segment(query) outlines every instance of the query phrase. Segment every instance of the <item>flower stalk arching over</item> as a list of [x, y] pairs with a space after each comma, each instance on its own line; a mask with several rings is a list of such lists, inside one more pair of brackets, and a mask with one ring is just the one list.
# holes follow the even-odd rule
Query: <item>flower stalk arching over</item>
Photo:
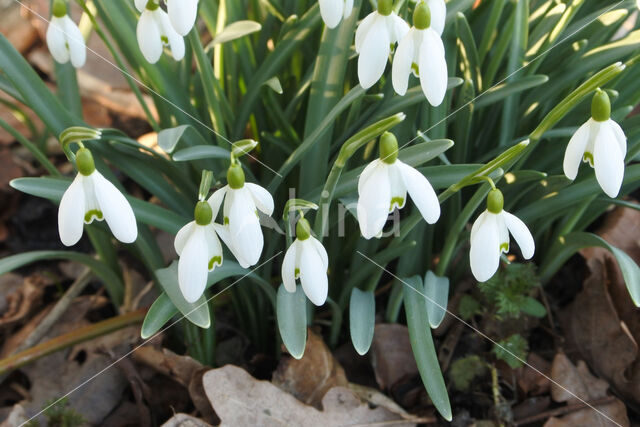
[[216, 213], [206, 201], [199, 201], [196, 206], [194, 214], [194, 220], [182, 227], [176, 235], [174, 242], [175, 249], [180, 258], [178, 262], [178, 279], [180, 290], [186, 301], [193, 303], [201, 297], [206, 288], [208, 272], [213, 271], [216, 266], [221, 266], [223, 262], [223, 256], [222, 247], [217, 235], [216, 230], [212, 221]]
[[299, 277], [303, 289], [308, 299], [317, 306], [323, 305], [326, 301], [328, 293], [328, 279], [327, 275], [328, 265], [328, 256], [324, 247], [316, 238], [311, 235], [311, 228], [309, 222], [302, 216], [296, 226], [296, 239], [287, 250], [283, 261], [281, 273], [284, 287], [288, 292], [292, 293], [296, 291], [296, 281]]
[[601, 188], [609, 197], [614, 198], [618, 195], [624, 178], [625, 160], [627, 149], [627, 139], [620, 125], [611, 119], [611, 107], [608, 94], [604, 91], [598, 89], [592, 100], [592, 117], [575, 132], [568, 144], [563, 161], [563, 169], [566, 176], [572, 180], [576, 178], [581, 161], [588, 163], [595, 170], [596, 178]]
[[183, 59], [185, 52], [185, 45], [183, 37], [175, 30], [170, 21], [168, 14], [162, 10], [154, 0], [135, 0], [135, 4], [137, 8], [141, 13], [136, 30], [137, 40], [141, 51], [146, 60], [152, 64], [156, 63], [162, 55], [165, 46], [170, 48], [171, 54], [176, 61]]
[[434, 224], [439, 218], [441, 210], [437, 195], [426, 177], [414, 168], [397, 159], [398, 151], [397, 138], [392, 134], [387, 132], [380, 137], [380, 157], [366, 166], [359, 178], [358, 187], [357, 215], [362, 235], [367, 239], [381, 235], [384, 226], [390, 213], [396, 208], [401, 209], [405, 206], [408, 192], [424, 219], [430, 224]]
[[352, 0], [319, 0], [319, 4], [321, 16], [326, 26], [331, 29], [337, 27], [341, 20], [349, 18], [352, 13], [354, 1]]
[[473, 275], [480, 282], [484, 282], [490, 279], [498, 270], [501, 253], [509, 253], [510, 243], [509, 233], [513, 236], [520, 248], [523, 256], [527, 260], [533, 257], [535, 250], [535, 242], [529, 230], [523, 221], [503, 209], [504, 201], [501, 191], [495, 188], [489, 192], [487, 200], [487, 209], [477, 218], [472, 227], [470, 239], [470, 264]]
[[269, 216], [273, 213], [274, 207], [273, 197], [267, 190], [257, 184], [245, 183], [245, 176], [240, 164], [233, 160], [227, 174], [228, 185], [214, 192], [208, 201], [213, 211], [215, 218], [224, 200], [223, 215], [223, 224], [214, 224], [216, 230], [242, 267], [247, 268], [254, 265], [259, 261], [264, 245], [264, 240], [258, 214], [258, 210]]
[[358, 74], [360, 85], [365, 89], [372, 87], [381, 77], [384, 73], [392, 45], [402, 39], [409, 30], [408, 24], [393, 11], [393, 0], [379, 0], [377, 10], [369, 14], [358, 26], [355, 36], [355, 49], [358, 54]]
[[[445, 54], [444, 45], [440, 37], [444, 23], [444, 19], [446, 12], [446, 7], [443, 0], [430, 0], [426, 2], [422, 1], [416, 6], [414, 13], [414, 25], [400, 41], [393, 60], [392, 71], [392, 81], [394, 89], [399, 95], [404, 96], [407, 91], [409, 78], [411, 73], [420, 79], [422, 89], [427, 99], [432, 106], [437, 106], [442, 103], [447, 89], [448, 79], [448, 72]], [[445, 10], [445, 14], [434, 16], [429, 5], [434, 5], [433, 11]], [[437, 24], [434, 19], [440, 20]]]
[[70, 61], [75, 68], [81, 68], [86, 63], [86, 44], [82, 34], [78, 27], [69, 16], [64, 1], [56, 0], [53, 4], [51, 21], [46, 33], [46, 40], [49, 51], [56, 62], [64, 64]]
[[133, 243], [137, 238], [138, 231], [134, 213], [129, 203], [121, 192], [96, 169], [91, 152], [85, 148], [80, 148], [76, 154], [76, 161], [78, 172], [74, 180], [65, 192], [60, 203], [58, 215], [59, 234], [62, 242], [65, 246], [73, 246], [82, 238], [84, 224], [90, 224], [95, 220], [101, 221], [105, 219], [115, 238], [124, 243]]

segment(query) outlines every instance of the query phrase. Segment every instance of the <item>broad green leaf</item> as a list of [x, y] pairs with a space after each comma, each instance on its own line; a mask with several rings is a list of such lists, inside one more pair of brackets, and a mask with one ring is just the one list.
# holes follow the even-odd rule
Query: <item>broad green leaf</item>
[[425, 302], [430, 326], [433, 330], [438, 327], [444, 318], [447, 310], [449, 287], [449, 279], [446, 277], [441, 277], [437, 276], [431, 271], [427, 271], [424, 280], [424, 286]]
[[104, 264], [89, 255], [81, 253], [68, 251], [33, 251], [10, 256], [0, 259], [0, 276], [23, 266], [39, 261], [57, 259], [74, 261], [86, 265], [102, 282], [111, 297], [116, 304], [122, 301], [124, 286], [119, 276]]
[[216, 35], [206, 48], [212, 47], [218, 44], [229, 42], [261, 30], [262, 26], [256, 22], [248, 20], [241, 21], [237, 21], [229, 25]]
[[547, 257], [543, 263], [540, 272], [540, 276], [543, 283], [549, 280], [554, 273], [574, 254], [580, 250], [587, 247], [601, 247], [610, 251], [615, 257], [622, 272], [627, 288], [632, 300], [637, 307], [640, 307], [640, 269], [633, 259], [623, 251], [612, 245], [602, 238], [592, 233], [580, 232], [576, 232], [560, 237], [555, 243], [549, 252]]
[[162, 288], [175, 307], [192, 323], [202, 328], [210, 328], [211, 322], [207, 300], [204, 293], [195, 303], [186, 302], [180, 290], [178, 279], [178, 264], [175, 260], [169, 267], [162, 269], [156, 270], [156, 276]]
[[349, 314], [350, 334], [353, 345], [358, 354], [363, 355], [368, 352], [373, 339], [375, 323], [375, 297], [373, 291], [362, 291], [356, 287], [352, 289], [349, 305]]
[[306, 298], [301, 285], [297, 285], [296, 292], [290, 293], [281, 285], [277, 292], [276, 303], [276, 309], [278, 328], [284, 344], [289, 352], [294, 358], [298, 359], [302, 358], [305, 350], [307, 334], [307, 329]]
[[422, 280], [418, 275], [410, 278], [401, 280], [403, 284], [403, 296], [411, 345], [413, 352], [421, 377], [429, 396], [439, 413], [449, 422], [452, 418], [452, 412], [446, 387], [439, 364], [432, 336], [430, 331], [427, 311], [422, 292]]

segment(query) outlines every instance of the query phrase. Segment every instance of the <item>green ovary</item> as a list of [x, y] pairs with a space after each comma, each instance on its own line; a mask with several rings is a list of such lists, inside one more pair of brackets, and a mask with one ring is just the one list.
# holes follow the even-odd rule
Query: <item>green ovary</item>
[[100, 210], [94, 209], [92, 209], [85, 213], [84, 220], [84, 222], [88, 224], [92, 222], [94, 218], [98, 220], [98, 221], [102, 221], [103, 219], [103, 214]]
[[583, 162], [588, 162], [592, 168], [594, 165], [594, 159], [593, 154], [589, 152], [585, 152], [583, 155]]
[[215, 264], [216, 265], [218, 266], [222, 265], [222, 257], [220, 256], [215, 256], [209, 260], [208, 267], [209, 270], [213, 270]]

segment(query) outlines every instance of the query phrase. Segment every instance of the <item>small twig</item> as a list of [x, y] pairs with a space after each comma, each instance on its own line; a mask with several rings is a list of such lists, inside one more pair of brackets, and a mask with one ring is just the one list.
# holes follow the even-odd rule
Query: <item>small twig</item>
[[589, 409], [590, 406], [593, 407], [609, 403], [615, 401], [615, 396], [607, 396], [603, 398], [597, 399], [584, 403], [581, 402], [554, 409], [550, 410], [528, 417], [522, 419], [515, 422], [515, 426], [521, 426], [544, 420], [549, 418], [567, 414], [573, 412], [583, 409]]

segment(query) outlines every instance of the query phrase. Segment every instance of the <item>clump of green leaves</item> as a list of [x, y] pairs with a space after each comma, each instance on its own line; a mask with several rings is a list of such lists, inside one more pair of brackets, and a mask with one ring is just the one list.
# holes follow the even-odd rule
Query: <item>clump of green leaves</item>
[[[70, 407], [67, 397], [59, 400], [55, 399], [52, 399], [46, 402], [44, 406], [46, 408], [43, 413], [47, 421], [46, 425], [50, 427], [78, 427], [88, 425], [88, 423], [83, 416]], [[40, 423], [36, 420], [33, 420], [26, 424], [27, 427], [39, 427]]]
[[484, 375], [487, 371], [487, 363], [477, 355], [470, 355], [465, 357], [458, 359], [452, 363], [449, 372], [449, 376], [455, 389], [459, 391], [467, 391], [475, 379]]
[[500, 340], [499, 345], [494, 345], [493, 352], [497, 358], [504, 361], [513, 369], [523, 366], [523, 361], [526, 360], [528, 349], [528, 344], [525, 338], [519, 334], [514, 334], [504, 340]]

